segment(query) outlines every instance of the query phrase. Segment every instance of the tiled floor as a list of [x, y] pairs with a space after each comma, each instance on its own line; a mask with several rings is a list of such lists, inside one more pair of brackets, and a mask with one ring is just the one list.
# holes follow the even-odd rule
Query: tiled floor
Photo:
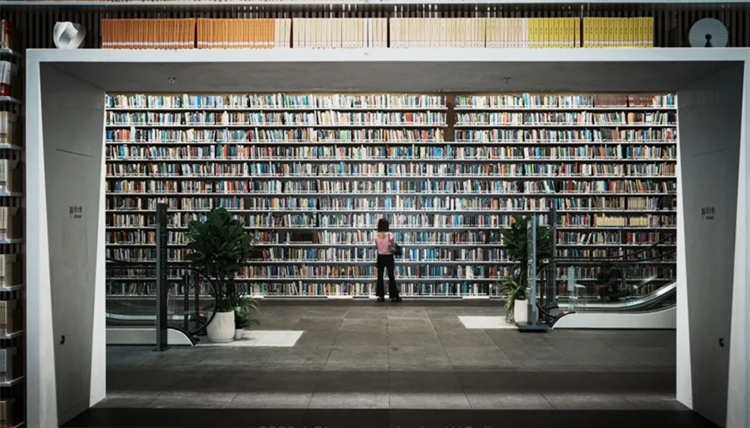
[[469, 305], [453, 302], [378, 304], [374, 302], [265, 302], [259, 330], [305, 330], [293, 348], [238, 347], [174, 348], [164, 353], [153, 353], [150, 347], [109, 347], [108, 352], [108, 397], [99, 408], [325, 409], [588, 410], [685, 410], [675, 399], [675, 331], [555, 331], [545, 334], [522, 333], [505, 329], [467, 329], [459, 320], [458, 316], [495, 316], [501, 314], [501, 307], [493, 302]]

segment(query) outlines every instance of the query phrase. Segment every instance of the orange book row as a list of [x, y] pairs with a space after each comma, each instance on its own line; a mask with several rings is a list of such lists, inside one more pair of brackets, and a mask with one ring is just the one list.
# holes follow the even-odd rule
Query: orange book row
[[151, 49], [234, 48], [240, 49], [257, 48], [277, 48], [290, 47], [291, 19], [102, 19], [102, 47], [106, 49]]
[[197, 19], [197, 48], [278, 48], [289, 47], [289, 35], [291, 31], [291, 19]]
[[103, 19], [101, 28], [102, 34], [102, 47], [106, 49], [187, 49], [195, 47], [195, 39], [196, 19]]

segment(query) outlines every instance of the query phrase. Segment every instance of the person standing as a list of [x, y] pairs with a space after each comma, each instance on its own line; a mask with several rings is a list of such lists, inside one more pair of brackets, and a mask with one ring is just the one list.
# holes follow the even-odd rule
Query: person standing
[[387, 268], [389, 280], [389, 296], [392, 302], [401, 302], [395, 279], [395, 260], [390, 248], [394, 240], [393, 234], [389, 232], [389, 223], [387, 219], [381, 218], [378, 223], [375, 239], [375, 244], [377, 252], [377, 284], [376, 293], [378, 297], [378, 302], [384, 302], [384, 272]]

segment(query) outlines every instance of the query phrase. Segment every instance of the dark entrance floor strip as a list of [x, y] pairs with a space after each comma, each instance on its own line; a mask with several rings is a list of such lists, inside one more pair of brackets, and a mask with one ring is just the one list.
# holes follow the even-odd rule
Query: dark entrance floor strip
[[248, 409], [149, 409], [93, 408], [63, 426], [70, 428], [117, 428], [132, 427], [139, 428], [240, 428], [250, 427], [281, 428], [337, 428], [341, 427], [402, 428], [607, 428], [714, 428], [717, 427], [692, 411], [656, 411], [642, 410], [630, 411], [578, 410], [572, 411], [508, 410], [500, 411], [484, 410], [330, 410]]

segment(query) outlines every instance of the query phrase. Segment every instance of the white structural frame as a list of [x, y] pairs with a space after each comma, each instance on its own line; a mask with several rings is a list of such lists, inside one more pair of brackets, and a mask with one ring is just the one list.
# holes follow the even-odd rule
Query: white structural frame
[[[99, 233], [95, 280], [90, 291], [95, 294], [90, 397], [74, 409], [58, 409], [59, 396], [56, 382], [55, 349], [58, 339], [54, 334], [52, 312], [53, 308], [51, 262], [49, 218], [44, 149], [46, 144], [53, 144], [54, 136], [44, 135], [43, 127], [49, 117], [42, 118], [42, 83], [44, 66], [103, 64], [141, 64], [144, 68], [173, 64], [340, 63], [464, 63], [471, 69], [471, 63], [572, 63], [582, 65], [600, 63], [646, 63], [655, 65], [677, 63], [727, 62], [743, 64], [742, 113], [739, 148], [739, 173], [737, 196], [731, 312], [731, 328], [726, 406], [726, 427], [743, 428], [750, 426], [750, 327], [750, 239], [748, 225], [750, 214], [750, 178], [747, 172], [750, 162], [750, 49], [732, 49], [473, 49], [287, 50], [192, 50], [178, 51], [114, 50], [27, 50], [26, 110], [27, 262], [27, 354], [28, 426], [32, 428], [55, 427], [105, 397], [105, 365], [104, 227]], [[687, 295], [686, 236], [683, 201], [684, 190], [681, 184], [678, 188], [677, 400], [694, 409], [691, 357], [695, 361], [696, 349], [691, 354]], [[97, 222], [104, 225], [103, 185]], [[117, 91], [119, 82], [113, 81], [111, 87], [98, 88], [102, 91]], [[684, 125], [680, 125], [680, 135], [684, 134]], [[678, 166], [678, 180], [683, 180]], [[706, 76], [695, 76], [699, 81]], [[143, 90], [148, 92], [147, 81]]]

